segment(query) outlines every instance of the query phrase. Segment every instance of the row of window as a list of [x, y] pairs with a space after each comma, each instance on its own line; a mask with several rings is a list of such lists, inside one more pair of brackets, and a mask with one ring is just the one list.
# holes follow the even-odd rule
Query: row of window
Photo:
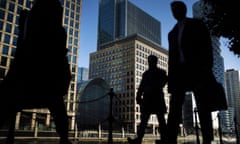
[[81, 4], [81, 0], [60, 0], [61, 4], [65, 7], [69, 8], [74, 11], [77, 10], [77, 12], [80, 12], [80, 9], [78, 8], [80, 5]]
[[[140, 44], [136, 44], [136, 48], [140, 50], [138, 53], [137, 51], [137, 56], [139, 52], [140, 57], [141, 55], [146, 58], [149, 57], [147, 56], [151, 54], [152, 54], [158, 57], [160, 60], [161, 62], [161, 60], [167, 63], [168, 61], [167, 55], [165, 56], [162, 55], [158, 53], [153, 51], [148, 48], [145, 47]], [[145, 54], [141, 53], [141, 50], [143, 52], [149, 54], [147, 55], [143, 55]]]
[[[95, 55], [93, 55], [92, 59], [104, 58], [104, 57], [115, 54], [117, 55], [121, 55], [124, 54], [129, 51], [133, 51], [132, 50], [134, 47], [130, 45], [125, 45], [127, 46], [124, 46], [112, 48], [111, 49], [109, 48], [106, 50], [105, 50], [102, 52]], [[123, 57], [124, 55], [123, 56], [119, 56], [119, 57]]]
[[[31, 5], [31, 4], [30, 0], [26, 0], [24, 4], [24, 0], [17, 0], [19, 1], [13, 0], [1, 0], [0, 3], [0, 8], [9, 9], [9, 11], [15, 12], [15, 8], [17, 7], [17, 12], [19, 12], [18, 6], [20, 6], [18, 5], [24, 6], [29, 8]], [[7, 6], [8, 3], [8, 8]]]
[[17, 44], [17, 37], [16, 36], [12, 36], [8, 34], [0, 32], [1, 37], [0, 38], [1, 38], [0, 41], [4, 42], [5, 44], [12, 45], [16, 46]]

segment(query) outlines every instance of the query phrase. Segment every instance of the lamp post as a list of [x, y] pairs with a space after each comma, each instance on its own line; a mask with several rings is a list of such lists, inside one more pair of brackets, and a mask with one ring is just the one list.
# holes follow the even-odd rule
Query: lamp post
[[112, 111], [112, 105], [113, 101], [111, 100], [113, 100], [113, 96], [115, 96], [115, 93], [113, 92], [113, 88], [111, 88], [109, 93], [108, 93], [110, 97], [109, 113], [108, 122], [109, 120], [109, 131], [108, 140], [108, 144], [113, 144], [112, 131], [113, 116]]

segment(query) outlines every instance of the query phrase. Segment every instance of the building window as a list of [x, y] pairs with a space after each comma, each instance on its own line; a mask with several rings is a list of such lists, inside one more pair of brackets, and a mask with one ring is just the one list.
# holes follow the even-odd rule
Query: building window
[[9, 22], [13, 22], [13, 14], [12, 13], [8, 13], [8, 15], [7, 19]]
[[14, 12], [14, 9], [15, 7], [13, 3], [9, 3], [9, 11]]
[[3, 23], [4, 22], [0, 21], [0, 28], [2, 31], [3, 27]]
[[26, 7], [31, 7], [31, 3], [32, 2], [28, 1], [27, 0]]
[[1, 0], [0, 3], [0, 8], [5, 8], [6, 6], [6, 1], [4, 0], [3, 1]]
[[12, 29], [12, 25], [8, 23], [7, 22], [6, 28], [6, 32], [11, 33]]
[[12, 56], [14, 56], [16, 51], [16, 48], [12, 48], [11, 55]]
[[18, 0], [18, 3], [21, 5], [23, 5], [23, 1], [25, 0]]
[[4, 43], [5, 43], [9, 44], [10, 42], [10, 35], [8, 35], [6, 34], [4, 38]]
[[9, 47], [5, 45], [4, 45], [2, 50], [2, 54], [8, 55]]
[[0, 65], [1, 64], [3, 66], [7, 66], [7, 57], [1, 57]]
[[3, 10], [0, 10], [0, 19], [4, 19], [5, 13]]
[[20, 14], [20, 12], [21, 12], [23, 8], [19, 6], [17, 8], [17, 13]]
[[4, 78], [5, 74], [5, 69], [1, 68], [0, 69], [0, 78]]

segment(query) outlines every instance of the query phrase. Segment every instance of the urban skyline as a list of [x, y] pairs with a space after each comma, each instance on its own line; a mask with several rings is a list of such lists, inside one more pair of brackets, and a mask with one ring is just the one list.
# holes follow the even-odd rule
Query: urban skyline
[[[97, 0], [90, 0], [86, 1], [81, 2], [83, 6], [82, 8], [80, 37], [80, 42], [79, 57], [78, 61], [80, 67], [89, 67], [89, 57], [90, 53], [96, 51], [97, 49], [97, 33], [98, 2]], [[161, 22], [161, 29], [162, 47], [167, 49], [168, 46], [167, 41], [167, 34], [173, 26], [175, 24], [175, 20], [173, 18], [171, 14], [169, 5], [172, 0], [160, 1], [156, 0], [152, 0], [147, 2], [146, 1], [132, 0], [128, 0], [144, 11], [151, 15], [155, 18]], [[235, 55], [225, 46], [226, 42], [226, 40], [225, 39], [221, 39], [221, 45], [222, 55], [224, 59], [225, 70], [230, 69], [240, 70], [240, 59]], [[192, 4], [198, 1], [199, 0], [184, 0], [184, 2], [186, 2], [188, 9], [188, 16], [192, 18]]]
[[[78, 43], [74, 43], [74, 45], [73, 50], [70, 52], [72, 52], [70, 57], [71, 57], [72, 60], [72, 65], [74, 69], [78, 66], [81, 67], [80, 62], [78, 63], [76, 63], [76, 59], [77, 56], [76, 51], [77, 53], [76, 49], [79, 47], [75, 45]], [[148, 50], [148, 49], [153, 52], [158, 53], [154, 51], [156, 50], [155, 49], [144, 45], [144, 47], [140, 46], [143, 44], [141, 43], [137, 43], [139, 47], [137, 47], [138, 49], [136, 50], [140, 50], [140, 53], [142, 49], [147, 50]], [[142, 64], [139, 63], [135, 65], [137, 66], [141, 66], [139, 67], [141, 71], [140, 72], [144, 69], [145, 69], [145, 66]], [[71, 87], [70, 90], [70, 94], [74, 94], [72, 92], [76, 90], [75, 88]], [[68, 105], [68, 109], [70, 109], [70, 112], [73, 107], [73, 105], [69, 104]], [[69, 26], [65, 23], [66, 28], [67, 27], [70, 27], [70, 29], [74, 27], [70, 26]], [[165, 61], [166, 59], [164, 58], [163, 64], [167, 65], [166, 64]], [[72, 130], [74, 127], [74, 121], [73, 124], [71, 126]], [[93, 51], [97, 51], [97, 50], [96, 46]], [[120, 47], [113, 47], [113, 49], [118, 48]], [[76, 70], [74, 74], [78, 74], [77, 73], [77, 70]], [[139, 59], [141, 63], [142, 59], [143, 58]], [[127, 116], [128, 115], [123, 115], [123, 117]], [[131, 2], [135, 0], [129, 0]], [[125, 50], [127, 49], [124, 49], [124, 53], [126, 52]], [[64, 7], [67, 9], [68, 9], [68, 7]], [[76, 39], [80, 39], [78, 38], [80, 37], [76, 38]], [[69, 46], [70, 47], [67, 47], [73, 49], [72, 48]], [[75, 101], [71, 101], [72, 103]], [[70, 11], [73, 12], [73, 10]], [[122, 45], [125, 46], [125, 45], [126, 44]], [[82, 49], [81, 46], [80, 49]], [[74, 58], [72, 58], [72, 57], [76, 57]], [[118, 65], [117, 62], [116, 65]], [[70, 103], [69, 100], [68, 103]], [[76, 5], [79, 6], [81, 5]], [[77, 28], [76, 31], [78, 30]], [[133, 4], [135, 4], [134, 2]], [[139, 8], [141, 8], [140, 6]], [[63, 21], [65, 22], [67, 21]], [[163, 30], [162, 28], [161, 30]], [[78, 34], [77, 36], [79, 36]], [[119, 48], [118, 50], [120, 50]], [[103, 54], [105, 54], [104, 52]], [[111, 56], [110, 54], [109, 56]], [[119, 56], [121, 56], [120, 54]], [[161, 54], [160, 56], [162, 56]], [[165, 57], [164, 55], [163, 57]], [[128, 56], [127, 58], [129, 58]], [[165, 66], [164, 68], [166, 68]], [[105, 72], [104, 70], [103, 72]], [[76, 79], [76, 75], [75, 76]], [[73, 112], [72, 114], [74, 114]], [[13, 5], [13, 2], [12, 3]], [[82, 35], [81, 36], [82, 38]], [[81, 44], [81, 41], [80, 42]], [[81, 51], [80, 52], [81, 54]]]

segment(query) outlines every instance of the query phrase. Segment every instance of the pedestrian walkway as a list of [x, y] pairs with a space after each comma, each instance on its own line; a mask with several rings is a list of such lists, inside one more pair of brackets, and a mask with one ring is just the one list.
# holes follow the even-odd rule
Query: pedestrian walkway
[[[59, 139], [55, 138], [56, 139], [42, 138], [25, 138], [25, 139], [17, 137], [15, 141], [15, 144], [59, 144]], [[108, 144], [108, 142], [107, 140], [89, 139], [84, 139], [76, 140], [72, 139], [73, 144]], [[190, 137], [192, 138], [186, 138], [180, 137], [178, 141], [178, 144], [197, 144], [194, 136]], [[113, 140], [113, 144], [128, 144], [125, 138], [121, 140]], [[142, 144], [155, 144], [155, 140], [153, 139], [144, 139], [144, 140]], [[229, 141], [223, 140], [223, 144], [236, 144], [236, 142], [232, 139], [227, 140]], [[217, 139], [211, 144], [221, 144], [219, 140]], [[5, 144], [5, 140], [1, 138], [0, 140], [0, 144]], [[201, 140], [200, 141], [201, 143]]]

